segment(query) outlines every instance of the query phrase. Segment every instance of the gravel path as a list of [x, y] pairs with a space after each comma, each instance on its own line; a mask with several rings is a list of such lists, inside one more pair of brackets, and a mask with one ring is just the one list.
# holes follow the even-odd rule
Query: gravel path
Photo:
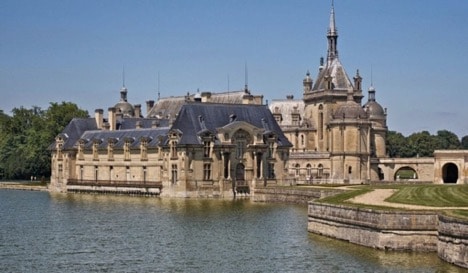
[[385, 199], [391, 196], [396, 190], [394, 189], [376, 189], [372, 191], [365, 194], [360, 195], [348, 200], [353, 203], [367, 204], [371, 205], [384, 206], [398, 208], [410, 209], [423, 210], [433, 210], [454, 209], [468, 209], [468, 207], [435, 207], [416, 205], [412, 205], [397, 203], [393, 203], [385, 201]]

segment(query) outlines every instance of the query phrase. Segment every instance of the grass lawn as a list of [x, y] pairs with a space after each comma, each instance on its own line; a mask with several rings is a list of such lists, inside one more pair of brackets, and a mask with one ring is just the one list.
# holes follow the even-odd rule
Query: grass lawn
[[468, 185], [413, 185], [402, 187], [394, 194], [386, 200], [390, 202], [417, 205], [440, 207], [468, 207]]

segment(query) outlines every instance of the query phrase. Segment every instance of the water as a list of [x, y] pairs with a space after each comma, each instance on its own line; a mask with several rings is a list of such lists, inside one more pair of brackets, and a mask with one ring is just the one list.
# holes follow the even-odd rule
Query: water
[[403, 253], [379, 251], [307, 233], [307, 211], [304, 206], [255, 203], [248, 200], [209, 200], [173, 199], [77, 194], [51, 194], [43, 192], [0, 190], [0, 272], [467, 272], [442, 261], [433, 253]]

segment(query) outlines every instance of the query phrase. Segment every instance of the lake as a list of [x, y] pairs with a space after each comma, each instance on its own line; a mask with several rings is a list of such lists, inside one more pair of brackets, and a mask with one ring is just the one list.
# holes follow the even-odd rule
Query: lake
[[0, 272], [467, 272], [462, 269], [441, 261], [435, 253], [420, 253], [380, 251], [308, 233], [307, 228], [307, 207], [298, 205], [257, 203], [244, 199], [167, 199], [163, 198], [81, 194], [51, 194], [43, 192], [0, 190]]

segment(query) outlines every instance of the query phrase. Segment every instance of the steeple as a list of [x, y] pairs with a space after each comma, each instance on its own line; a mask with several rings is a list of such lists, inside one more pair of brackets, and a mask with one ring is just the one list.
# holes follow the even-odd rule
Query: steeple
[[337, 41], [338, 37], [338, 33], [336, 27], [335, 20], [334, 1], [332, 0], [332, 1], [329, 26], [327, 34], [328, 44], [328, 48], [327, 63], [329, 64], [336, 58], [338, 58]]

